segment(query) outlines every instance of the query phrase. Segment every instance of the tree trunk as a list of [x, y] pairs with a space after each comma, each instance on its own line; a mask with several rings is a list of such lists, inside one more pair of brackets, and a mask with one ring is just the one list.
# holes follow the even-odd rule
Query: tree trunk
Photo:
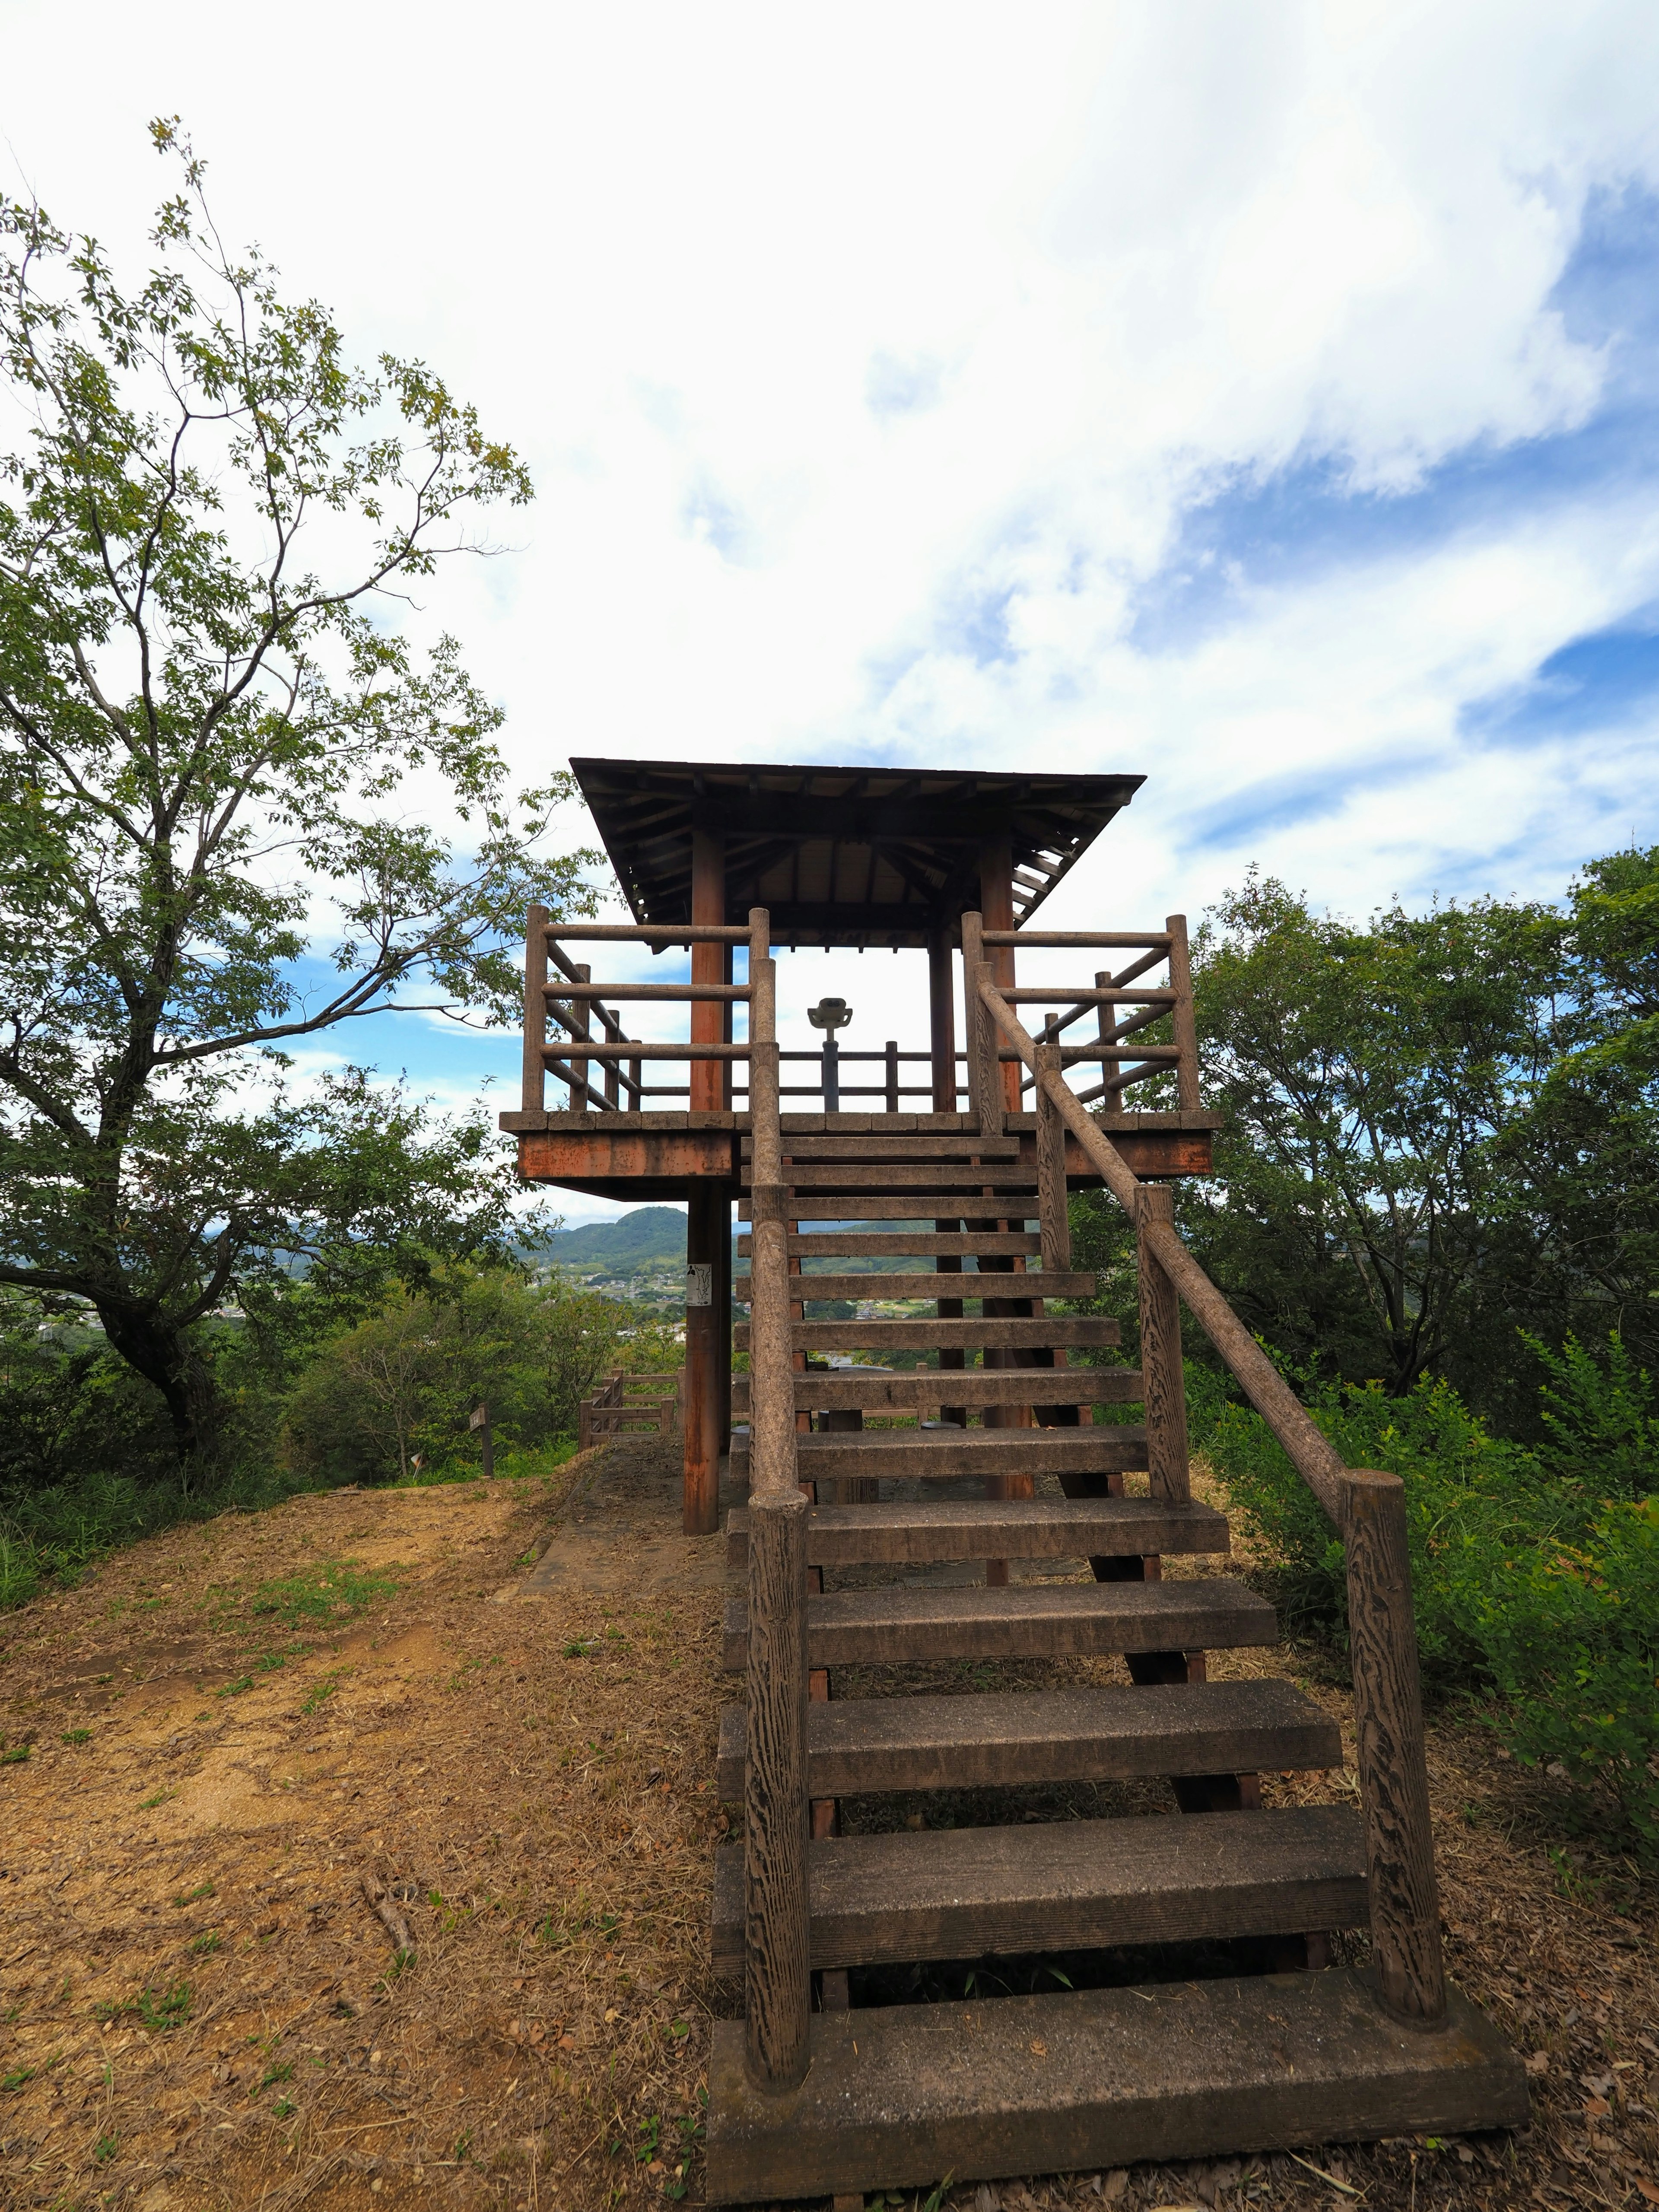
[[212, 1465], [220, 1440], [222, 1404], [210, 1371], [185, 1332], [155, 1316], [135, 1316], [129, 1310], [102, 1305], [94, 1297], [109, 1346], [160, 1392], [167, 1406], [180, 1467], [187, 1482]]

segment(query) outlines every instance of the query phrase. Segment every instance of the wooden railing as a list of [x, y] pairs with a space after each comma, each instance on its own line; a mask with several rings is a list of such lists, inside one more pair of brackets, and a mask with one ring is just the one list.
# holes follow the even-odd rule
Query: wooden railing
[[[1066, 1048], [1030, 1035], [1014, 1010], [1018, 1000], [1054, 994], [1000, 989], [982, 954], [969, 969], [969, 1038], [983, 1132], [1002, 1129], [1002, 1091], [994, 1079], [997, 1041], [1022, 1062], [1036, 1092], [1038, 1191], [1046, 1267], [1065, 1264], [1066, 1248], [1066, 1140], [1071, 1137], [1137, 1228], [1141, 1279], [1142, 1356], [1151, 1486], [1156, 1495], [1185, 1495], [1188, 1452], [1178, 1304], [1183, 1299], [1342, 1536], [1345, 1549], [1358, 1775], [1365, 1823], [1371, 1936], [1379, 1996], [1393, 2015], [1427, 2028], [1446, 2019], [1446, 1997], [1425, 1759], [1417, 1639], [1412, 1603], [1403, 1486], [1394, 1474], [1348, 1468], [1175, 1231], [1169, 1190], [1139, 1182], [1065, 1078]], [[1019, 933], [1019, 945], [1121, 945], [1121, 937]], [[964, 918], [964, 943], [1000, 944], [970, 915]], [[1177, 1011], [1175, 1066], [1188, 1049]]]
[[578, 1448], [584, 1450], [600, 1440], [627, 1431], [670, 1432], [678, 1419], [684, 1389], [684, 1370], [678, 1374], [613, 1375], [579, 1406]]
[[[700, 1098], [697, 1063], [747, 1060], [750, 1044], [731, 1039], [732, 1010], [750, 1000], [751, 986], [730, 981], [730, 951], [752, 943], [746, 927], [707, 924], [659, 926], [554, 924], [545, 906], [528, 909], [521, 1110], [528, 1114], [545, 1111], [545, 1079], [550, 1073], [567, 1085], [572, 1112], [641, 1110], [648, 1097], [690, 1096], [693, 1103], [731, 1103], [730, 1067], [716, 1081], [720, 1096]], [[680, 945], [708, 949], [726, 965], [725, 981], [593, 983], [590, 967], [569, 958], [567, 945], [591, 942], [643, 944], [658, 951]], [[641, 1040], [627, 1036], [617, 1007], [634, 1005], [689, 1005], [693, 1034], [687, 1041]], [[645, 1081], [646, 1067], [665, 1061], [694, 1064], [690, 1083], [661, 1085]], [[561, 1042], [548, 1042], [549, 1019], [565, 1033]], [[596, 1065], [603, 1073], [596, 1087], [588, 1071]], [[712, 1025], [721, 1029], [720, 1036], [697, 1034]], [[603, 1034], [592, 1035], [595, 1014]]]
[[[749, 1059], [749, 1046], [732, 1039], [732, 1013], [750, 997], [750, 987], [732, 981], [731, 952], [750, 939], [747, 927], [708, 924], [658, 926], [555, 924], [544, 907], [527, 915], [522, 1110], [543, 1113], [548, 1074], [568, 1085], [569, 1109], [581, 1114], [644, 1109], [651, 1100], [689, 1097], [693, 1105], [730, 1107], [749, 1093], [732, 1065]], [[1060, 992], [1051, 986], [1000, 985], [1008, 1005], [1045, 1004], [1037, 1041], [1060, 1051], [1062, 1066], [1099, 1065], [1102, 1079], [1080, 1097], [1117, 1103], [1132, 1086], [1172, 1075], [1182, 1109], [1199, 1105], [1196, 1040], [1184, 916], [1170, 915], [1159, 933], [984, 932], [975, 914], [962, 921], [964, 971], [1014, 949], [1092, 947], [1135, 954], [1119, 970], [1100, 969], [1089, 987]], [[887, 1042], [880, 1048], [837, 1049], [833, 1078], [822, 1049], [782, 1051], [781, 1062], [816, 1064], [818, 1081], [779, 1086], [779, 1097], [825, 1097], [878, 1098], [895, 1114], [905, 1099], [933, 1096], [933, 1085], [905, 1082], [909, 1066], [933, 1063], [933, 1053]], [[568, 946], [601, 942], [693, 947], [694, 981], [671, 983], [593, 982], [590, 966], [570, 957]], [[967, 1048], [953, 1055], [966, 1081], [951, 1080], [987, 1127], [995, 1108], [991, 1069], [1018, 1063], [1020, 1054], [987, 1030], [969, 986]], [[684, 1042], [630, 1037], [619, 1009], [631, 1005], [690, 1006], [691, 1036]], [[647, 1081], [647, 1071], [674, 1061], [695, 1064], [688, 1083]], [[840, 1082], [839, 1069], [854, 1063], [880, 1069], [876, 1082]], [[1172, 1036], [1168, 1043], [1136, 1042], [1141, 1032], [1167, 1018]], [[724, 981], [695, 980], [698, 960], [725, 969]], [[1096, 1023], [1094, 1036], [1060, 1041], [1086, 1019]], [[718, 1075], [698, 1076], [698, 1063], [727, 1063]], [[1034, 1079], [1022, 1075], [1021, 1093], [1032, 1090]], [[549, 1023], [563, 1034], [550, 1042]]]

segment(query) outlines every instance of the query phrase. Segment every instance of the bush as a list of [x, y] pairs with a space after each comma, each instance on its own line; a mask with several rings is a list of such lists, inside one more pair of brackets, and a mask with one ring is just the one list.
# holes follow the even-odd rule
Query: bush
[[[1659, 1527], [1651, 1387], [1614, 1340], [1602, 1359], [1571, 1340], [1560, 1354], [1543, 1352], [1546, 1443], [1534, 1452], [1492, 1437], [1448, 1384], [1423, 1382], [1404, 1397], [1387, 1397], [1379, 1385], [1324, 1384], [1309, 1392], [1308, 1411], [1347, 1463], [1398, 1473], [1404, 1484], [1420, 1650], [1431, 1689], [1472, 1686], [1497, 1695], [1496, 1724], [1514, 1756], [1612, 1795], [1637, 1842], [1659, 1850]], [[1342, 1544], [1258, 1414], [1229, 1404], [1210, 1423], [1204, 1445], [1231, 1499], [1249, 1514], [1273, 1554], [1277, 1593], [1291, 1623], [1344, 1638], [1346, 1596]]]

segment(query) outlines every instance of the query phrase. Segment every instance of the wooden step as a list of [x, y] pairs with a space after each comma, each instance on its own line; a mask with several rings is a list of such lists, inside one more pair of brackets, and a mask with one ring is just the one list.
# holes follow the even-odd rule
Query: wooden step
[[[1354, 1808], [1313, 1806], [1182, 1816], [1178, 1814], [828, 1838], [808, 1844], [811, 1966], [817, 1969], [1333, 1929], [1363, 1923], [1368, 1913], [1363, 1820]], [[726, 1844], [715, 1851], [712, 1961], [716, 1974], [741, 1975], [744, 1953], [743, 1847]]]
[[[1019, 1138], [934, 1133], [885, 1135], [870, 1134], [794, 1135], [785, 1148], [788, 1162], [848, 1159], [868, 1162], [924, 1159], [940, 1161], [976, 1158], [998, 1161], [1017, 1158], [1022, 1151]], [[746, 1133], [741, 1139], [741, 1159], [746, 1166], [752, 1156], [752, 1138]]]
[[[797, 1440], [798, 1474], [801, 1480], [916, 1478], [929, 1480], [974, 1475], [1112, 1473], [1144, 1470], [1147, 1463], [1146, 1430], [1140, 1424], [1114, 1424], [1087, 1427], [941, 1427], [800, 1435]], [[740, 1484], [748, 1479], [747, 1437], [734, 1431], [730, 1457], [731, 1474]], [[1005, 1378], [1006, 1402], [1022, 1403], [1020, 1382], [1035, 1370], [1007, 1369], [992, 1371]]]
[[[1060, 1692], [908, 1697], [813, 1702], [807, 1709], [808, 1794], [816, 1800], [875, 1792], [1005, 1787], [1181, 1775], [1325, 1769], [1342, 1765], [1340, 1735], [1336, 1724], [1292, 1684], [1273, 1680], [1103, 1688]], [[742, 1802], [746, 1752], [746, 1708], [732, 1705], [720, 1713], [717, 1787], [723, 1801]]]
[[[1036, 1220], [1036, 1192], [1006, 1193], [1002, 1198], [967, 1200], [964, 1193], [939, 1194], [938, 1204], [927, 1194], [799, 1194], [799, 1219], [826, 1222], [904, 1221], [932, 1230], [936, 1219], [1005, 1220]], [[750, 1201], [746, 1191], [738, 1200], [739, 1219], [748, 1223]]]
[[[914, 1231], [850, 1231], [792, 1233], [787, 1240], [788, 1254], [805, 1257], [897, 1257], [940, 1255], [1004, 1256], [1040, 1254], [1041, 1235], [1031, 1231], [934, 1231], [931, 1222]], [[746, 1234], [736, 1239], [738, 1256], [751, 1256], [752, 1239]]]
[[[783, 1166], [781, 1179], [795, 1192], [858, 1192], [864, 1189], [894, 1191], [928, 1196], [945, 1194], [958, 1205], [965, 1194], [978, 1198], [987, 1191], [1029, 1193], [1036, 1190], [1036, 1167], [1013, 1159], [972, 1164], [918, 1160], [878, 1162], [834, 1161], [797, 1163]], [[752, 1172], [745, 1164], [740, 1176], [741, 1188], [749, 1188]]]
[[[808, 1656], [813, 1668], [850, 1664], [902, 1664], [948, 1659], [1103, 1655], [1146, 1650], [1201, 1650], [1276, 1644], [1279, 1634], [1275, 1610], [1263, 1597], [1229, 1577], [1154, 1582], [951, 1588], [902, 1586], [822, 1594], [807, 1600]], [[732, 1598], [726, 1607], [722, 1662], [726, 1671], [742, 1671], [747, 1662], [747, 1607], [743, 1598]]]
[[742, 2021], [714, 2023], [707, 2118], [707, 2193], [710, 2203], [739, 2204], [830, 2196], [1057, 2172], [1079, 2172], [1395, 2136], [1448, 2135], [1524, 2125], [1528, 2113], [1525, 2070], [1486, 2018], [1454, 1987], [1445, 2027], [1425, 2034], [1383, 2014], [1365, 1973], [1347, 1969], [814, 2014], [809, 2069], [798, 2090], [768, 2095], [745, 2076]]
[[[1071, 1316], [1053, 1317], [1008, 1317], [791, 1322], [792, 1341], [796, 1350], [842, 1350], [849, 1344], [848, 1330], [855, 1331], [858, 1348], [875, 1353], [948, 1348], [1038, 1349], [1058, 1347], [1115, 1347], [1121, 1341], [1120, 1323], [1113, 1317]], [[734, 1324], [732, 1339], [735, 1348], [749, 1349], [750, 1324]]]
[[[1005, 1404], [1009, 1399], [1008, 1375], [1018, 1376], [1018, 1401], [1042, 1407], [1137, 1402], [1145, 1393], [1139, 1370], [1097, 1367], [942, 1370], [932, 1367], [905, 1373], [852, 1373], [843, 1370], [810, 1370], [795, 1376], [795, 1405], [801, 1410], [864, 1410], [870, 1413], [908, 1413], [944, 1403], [970, 1407]], [[734, 1413], [746, 1415], [750, 1407], [749, 1376], [741, 1373], [732, 1377], [732, 1404]]]
[[[1175, 1504], [1144, 1498], [1118, 1497], [1091, 1499], [1044, 1498], [928, 1500], [899, 1505], [875, 1503], [814, 1506], [808, 1514], [806, 1540], [808, 1565], [929, 1564], [949, 1560], [995, 1559], [1081, 1559], [1094, 1556], [1222, 1554], [1231, 1551], [1226, 1516], [1198, 1502]], [[745, 1508], [732, 1508], [726, 1521], [727, 1562], [740, 1568], [747, 1560], [748, 1515]]]
[[[797, 1283], [803, 1299], [954, 1299], [976, 1303], [986, 1298], [1030, 1297], [1086, 1299], [1095, 1297], [1099, 1285], [1094, 1273], [1048, 1270], [1013, 1274], [1005, 1272], [883, 1273], [805, 1274], [792, 1279], [792, 1294]], [[740, 1303], [752, 1300], [751, 1278], [744, 1273], [733, 1278], [732, 1297]]]

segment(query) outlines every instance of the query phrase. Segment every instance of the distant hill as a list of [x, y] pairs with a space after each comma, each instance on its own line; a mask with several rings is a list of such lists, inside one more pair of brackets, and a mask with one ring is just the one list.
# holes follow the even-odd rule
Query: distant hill
[[687, 1214], [670, 1206], [655, 1206], [638, 1208], [611, 1222], [591, 1223], [572, 1230], [558, 1231], [550, 1239], [547, 1255], [555, 1266], [606, 1267], [622, 1273], [654, 1264], [684, 1264], [687, 1242]]
[[[556, 1267], [604, 1269], [619, 1276], [653, 1267], [685, 1265], [687, 1217], [684, 1212], [665, 1206], [637, 1208], [612, 1222], [592, 1223], [553, 1235], [545, 1255]], [[809, 1263], [809, 1271], [878, 1273], [899, 1270], [915, 1264], [900, 1257], [826, 1258]], [[888, 1221], [862, 1224], [850, 1221], [838, 1225], [851, 1229], [863, 1226], [890, 1232], [908, 1224]], [[932, 1231], [932, 1221], [916, 1224]]]

